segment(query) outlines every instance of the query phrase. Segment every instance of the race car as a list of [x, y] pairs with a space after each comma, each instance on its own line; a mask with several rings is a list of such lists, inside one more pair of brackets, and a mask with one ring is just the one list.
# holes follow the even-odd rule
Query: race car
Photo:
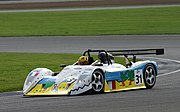
[[[45, 68], [37, 68], [31, 71], [28, 75], [24, 83], [23, 92], [25, 96], [48, 95], [77, 95], [87, 93], [97, 93], [110, 92], [128, 90], [144, 88], [150, 89], [154, 86], [156, 82], [156, 78], [158, 71], [158, 67], [156, 62], [148, 60], [141, 61], [137, 61], [136, 55], [149, 55], [153, 54], [160, 55], [164, 54], [164, 49], [151, 49], [129, 50], [108, 50], [110, 51], [102, 50], [95, 50], [87, 49], [83, 54], [78, 61], [73, 64], [68, 66], [62, 64], [63, 69], [59, 72], [54, 72], [49, 69]], [[125, 65], [117, 63], [115, 59], [122, 57], [123, 55], [126, 61]], [[128, 56], [132, 56], [131, 60]]]

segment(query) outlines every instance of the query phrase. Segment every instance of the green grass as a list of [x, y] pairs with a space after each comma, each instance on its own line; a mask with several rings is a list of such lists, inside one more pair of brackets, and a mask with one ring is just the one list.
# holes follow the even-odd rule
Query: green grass
[[[22, 90], [23, 84], [29, 72], [34, 69], [39, 67], [48, 68], [56, 72], [61, 70], [62, 69], [58, 66], [61, 64], [68, 64], [66, 65], [72, 64], [79, 58], [80, 54], [54, 54], [40, 53], [42, 54], [36, 53], [0, 53], [0, 92], [13, 91], [15, 91]], [[121, 62], [123, 65], [125, 61], [124, 58], [119, 58], [118, 57], [117, 62]]]
[[0, 92], [9, 91], [13, 91], [22, 90], [23, 84], [25, 80], [26, 77], [31, 70], [36, 68], [39, 67], [45, 67], [53, 70], [54, 71], [60, 71], [60, 69], [59, 65], [62, 64], [71, 64], [75, 62], [75, 60], [77, 60], [80, 55], [76, 54], [39, 54], [33, 53], [35, 54], [25, 53], [0, 53]]
[[108, 35], [131, 34], [180, 34], [180, 7], [168, 7], [164, 8], [150, 8], [134, 9], [112, 10], [105, 10], [83, 11], [78, 11], [56, 12], [37, 12], [15, 13], [0, 13], [0, 36], [42, 36], [71, 35]]

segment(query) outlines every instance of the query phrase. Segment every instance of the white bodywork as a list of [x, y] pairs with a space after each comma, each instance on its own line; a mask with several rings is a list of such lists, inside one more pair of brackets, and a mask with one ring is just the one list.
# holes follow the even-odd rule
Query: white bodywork
[[[24, 95], [27, 95], [41, 80], [46, 78], [46, 79], [50, 78], [48, 79], [54, 80], [53, 86], [51, 91], [51, 95], [58, 95], [58, 87], [62, 82], [66, 82], [68, 85], [67, 89], [68, 93], [67, 92], [64, 94], [75, 95], [80, 94], [92, 89], [92, 82], [91, 80], [93, 72], [98, 69], [102, 71], [103, 73], [107, 72], [111, 72], [122, 71], [132, 69], [141, 65], [148, 63], [156, 63], [153, 61], [141, 61], [134, 63], [131, 64], [133, 65], [129, 68], [126, 68], [126, 67], [120, 64], [114, 63], [109, 65], [107, 64], [103, 64], [103, 66], [95, 66], [96, 63], [98, 63], [97, 61], [90, 65], [71, 65], [64, 68], [58, 75], [54, 76], [52, 71], [46, 68], [38, 68], [30, 72], [24, 84], [23, 91]], [[74, 85], [70, 88], [71, 84], [73, 84]], [[37, 72], [38, 74], [39, 75], [35, 76]], [[41, 95], [42, 94], [37, 94], [39, 95]], [[32, 94], [35, 95], [37, 95], [36, 94]], [[69, 87], [70, 89], [68, 89]]]

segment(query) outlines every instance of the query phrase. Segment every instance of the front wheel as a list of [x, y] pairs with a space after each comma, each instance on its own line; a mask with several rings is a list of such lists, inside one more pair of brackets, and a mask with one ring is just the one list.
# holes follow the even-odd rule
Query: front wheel
[[104, 92], [104, 77], [103, 73], [99, 70], [95, 70], [92, 75], [92, 92], [95, 93], [100, 93]]
[[146, 67], [144, 71], [144, 82], [147, 89], [150, 89], [155, 85], [156, 81], [156, 77], [157, 75], [155, 67], [151, 64], [147, 64], [149, 65], [146, 65]]

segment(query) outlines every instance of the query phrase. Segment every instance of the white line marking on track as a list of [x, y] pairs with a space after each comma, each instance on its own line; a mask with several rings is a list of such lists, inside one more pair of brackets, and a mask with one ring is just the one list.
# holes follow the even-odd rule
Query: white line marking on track
[[[162, 60], [175, 62], [180, 64], [180, 61], [171, 59], [164, 58], [150, 57], [143, 57], [145, 58], [149, 58], [153, 59], [151, 58], [156, 59]], [[171, 74], [175, 73], [180, 72], [180, 69], [178, 69], [178, 70], [166, 73], [158, 75], [157, 77], [165, 76]]]

